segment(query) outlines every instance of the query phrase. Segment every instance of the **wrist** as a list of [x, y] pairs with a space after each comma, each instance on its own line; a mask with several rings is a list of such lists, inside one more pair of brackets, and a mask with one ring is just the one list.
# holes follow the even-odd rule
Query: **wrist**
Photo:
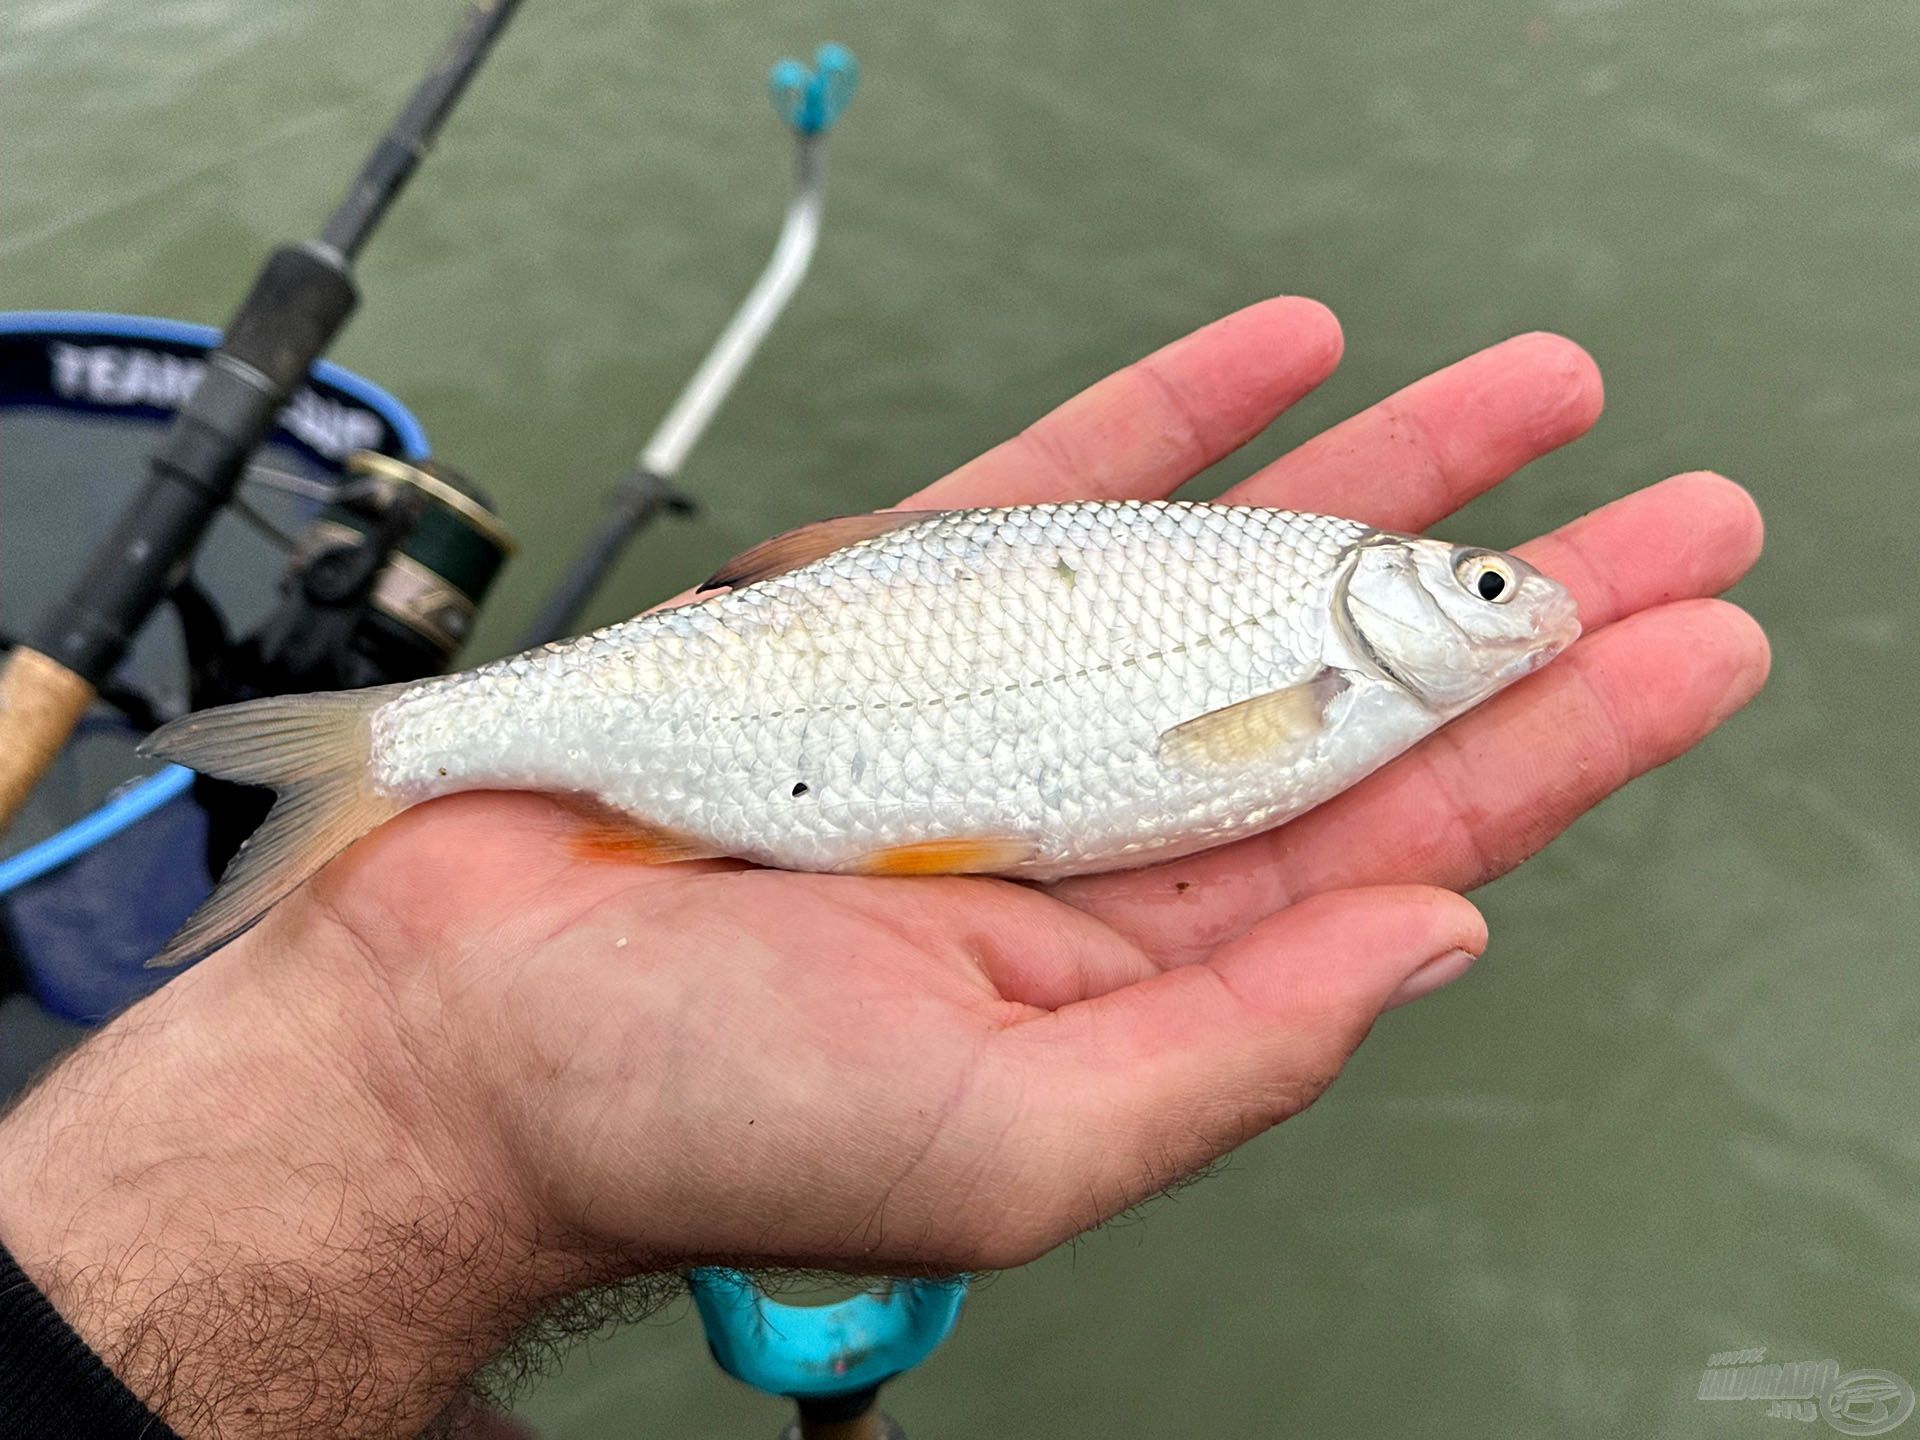
[[477, 1366], [552, 1299], [597, 1278], [590, 1257], [544, 1240], [538, 1215], [487, 1142], [486, 1118], [469, 1110], [458, 1058], [436, 1052], [418, 1008], [432, 1004], [429, 976], [381, 974], [348, 935], [304, 904], [264, 925], [130, 1011], [72, 1055], [0, 1124], [0, 1238], [80, 1334], [153, 1409], [186, 1435], [238, 1425], [253, 1434], [361, 1434], [424, 1424]]

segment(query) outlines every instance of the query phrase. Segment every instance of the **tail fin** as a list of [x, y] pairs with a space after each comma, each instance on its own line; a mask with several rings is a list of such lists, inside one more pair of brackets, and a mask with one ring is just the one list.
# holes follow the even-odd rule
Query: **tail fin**
[[365, 690], [268, 698], [189, 714], [158, 729], [140, 745], [140, 754], [175, 761], [213, 777], [274, 788], [278, 796], [267, 818], [234, 856], [213, 892], [149, 966], [173, 966], [203, 956], [241, 934], [348, 845], [407, 807], [405, 802], [375, 793], [369, 788], [370, 714], [403, 686], [385, 686]]

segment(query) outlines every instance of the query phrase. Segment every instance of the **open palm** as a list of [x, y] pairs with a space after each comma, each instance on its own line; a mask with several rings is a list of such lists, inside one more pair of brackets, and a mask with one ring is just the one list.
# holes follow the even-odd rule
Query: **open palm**
[[[1649, 487], [1519, 549], [1573, 590], [1587, 633], [1575, 649], [1336, 800], [1278, 831], [1180, 861], [1042, 888], [983, 878], [880, 879], [780, 873], [719, 861], [650, 869], [571, 857], [572, 811], [539, 795], [468, 795], [422, 806], [355, 847], [263, 926], [262, 941], [311, 952], [315, 926], [340, 928], [396, 1021], [405, 1067], [502, 1151], [543, 1230], [647, 1265], [732, 1260], [891, 1269], [1015, 1264], [1134, 1203], [1314, 1100], [1384, 1008], [1453, 979], [1486, 942], [1479, 914], [1458, 894], [1508, 870], [1619, 785], [1688, 748], [1758, 690], [1768, 666], [1764, 637], [1740, 610], [1712, 600], [1757, 558], [1761, 524], [1745, 492], [1719, 477], [1692, 474]], [[1314, 302], [1281, 298], [1236, 313], [1097, 384], [1028, 430], [910, 499], [920, 508], [1165, 495], [1252, 436], [1332, 371], [1342, 344], [1334, 318]], [[1593, 363], [1571, 342], [1534, 334], [1473, 355], [1326, 432], [1231, 490], [1225, 500], [1339, 513], [1397, 529], [1421, 529], [1593, 423], [1602, 397]]]

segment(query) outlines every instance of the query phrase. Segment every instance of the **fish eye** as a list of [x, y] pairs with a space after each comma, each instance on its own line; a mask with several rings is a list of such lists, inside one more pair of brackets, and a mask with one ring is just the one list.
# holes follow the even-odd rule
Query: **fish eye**
[[1463, 587], [1483, 600], [1499, 605], [1512, 599], [1518, 588], [1518, 578], [1512, 566], [1499, 555], [1486, 552], [1473, 552], [1462, 557], [1456, 564], [1456, 575]]

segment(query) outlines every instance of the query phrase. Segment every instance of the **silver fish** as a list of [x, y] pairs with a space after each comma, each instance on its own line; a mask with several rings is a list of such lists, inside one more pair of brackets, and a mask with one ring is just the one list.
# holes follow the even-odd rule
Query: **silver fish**
[[1440, 726], [1560, 653], [1580, 632], [1568, 592], [1513, 556], [1291, 511], [1179, 502], [1090, 502], [947, 512], [887, 512], [812, 525], [746, 552], [708, 583], [728, 592], [439, 679], [358, 692], [275, 698], [189, 715], [156, 731], [145, 751], [225, 778], [276, 787], [280, 801], [212, 895], [155, 963], [188, 959], [231, 938], [353, 840], [413, 804], [462, 790], [519, 788], [589, 797], [618, 822], [586, 830], [586, 847], [653, 863], [727, 855], [787, 869], [874, 874], [994, 873], [1044, 879], [1132, 866], [1198, 851], [1280, 824], [1344, 790]]

